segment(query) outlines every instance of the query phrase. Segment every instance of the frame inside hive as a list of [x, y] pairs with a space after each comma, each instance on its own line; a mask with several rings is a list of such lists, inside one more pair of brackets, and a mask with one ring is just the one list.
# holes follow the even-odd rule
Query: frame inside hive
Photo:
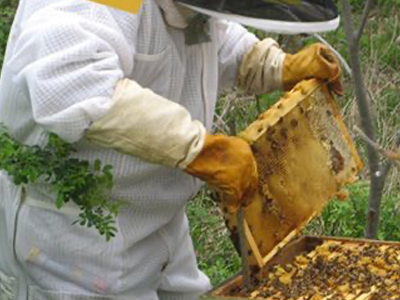
[[[259, 192], [254, 197], [252, 204], [245, 208], [245, 231], [249, 248], [249, 262], [251, 273], [255, 274], [316, 215], [319, 214], [328, 201], [340, 192], [343, 186], [356, 180], [362, 164], [351, 138], [341, 117], [339, 109], [325, 83], [313, 79], [300, 83], [239, 135], [250, 144], [257, 162], [259, 174]], [[237, 217], [225, 212], [225, 218], [235, 244], [238, 246]], [[223, 211], [228, 211], [222, 207]]]
[[[246, 292], [247, 296], [243, 294], [243, 279], [240, 275], [232, 278], [201, 299], [208, 300], [230, 299], [234, 300], [245, 299], [268, 299], [303, 300], [307, 299], [318, 300], [332, 300], [336, 299], [355, 300], [399, 299], [400, 265], [389, 262], [385, 262], [387, 255], [392, 258], [398, 257], [400, 252], [400, 242], [394, 242], [328, 237], [301, 236], [289, 243], [265, 265], [259, 274], [261, 278], [267, 278], [273, 271], [274, 267], [283, 267], [288, 264], [292, 264], [298, 256], [306, 257], [310, 260], [315, 260], [323, 251], [317, 249], [326, 244], [340, 245], [340, 248], [333, 248], [328, 251], [324, 250], [322, 254], [332, 261], [338, 258], [342, 259], [351, 268], [357, 265], [363, 265], [373, 272], [379, 272], [387, 269], [387, 273], [381, 275], [380, 282], [385, 282], [384, 286], [380, 286], [379, 282], [368, 282], [368, 278], [365, 278], [366, 272], [358, 272], [359, 275], [364, 275], [363, 283], [364, 288], [357, 287], [357, 282], [360, 283], [360, 280], [341, 273], [327, 277], [321, 276], [311, 279], [306, 277], [302, 283], [307, 289], [307, 295], [301, 295], [286, 297], [278, 296], [274, 297], [263, 295], [263, 291], [269, 286], [264, 283], [254, 284], [252, 291]], [[318, 293], [315, 288], [317, 280], [329, 283], [330, 291], [320, 289]], [[385, 253], [380, 256], [375, 254], [365, 255], [369, 249], [375, 249], [375, 251]], [[350, 250], [354, 255], [353, 259], [344, 253], [341, 253], [345, 250]], [[331, 294], [336, 290], [340, 291], [341, 296]], [[363, 260], [371, 259], [371, 264], [367, 261], [363, 262]], [[383, 266], [380, 265], [383, 260]], [[388, 252], [393, 252], [389, 255]]]

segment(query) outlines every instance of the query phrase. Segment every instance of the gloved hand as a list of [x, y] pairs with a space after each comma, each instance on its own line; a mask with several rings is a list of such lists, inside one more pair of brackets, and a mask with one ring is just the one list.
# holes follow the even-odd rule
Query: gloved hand
[[317, 43], [305, 48], [296, 54], [286, 54], [283, 64], [283, 85], [285, 90], [289, 90], [295, 86], [299, 82], [305, 79], [313, 78], [317, 78], [329, 81], [331, 90], [339, 95], [343, 95], [343, 88], [340, 81], [341, 70], [337, 59], [335, 55], [327, 46], [320, 43]]
[[128, 79], [124, 79], [117, 84], [113, 99], [113, 105], [105, 115], [91, 124], [87, 130], [85, 136], [87, 140], [99, 146], [113, 149], [125, 154], [134, 156], [149, 162], [182, 169], [188, 173], [202, 179], [220, 191], [228, 209], [233, 213], [242, 204], [244, 200], [251, 200], [252, 193], [256, 191], [258, 180], [256, 164], [249, 145], [243, 140], [239, 138], [220, 135], [208, 135], [203, 125], [198, 121], [192, 119], [188, 111], [178, 104], [162, 97]]
[[245, 141], [240, 138], [221, 135], [206, 135], [204, 145], [202, 149], [195, 159], [187, 166], [186, 172], [203, 180], [210, 186], [216, 188], [222, 195], [222, 200], [230, 213], [235, 213], [240, 206], [251, 204], [243, 201], [249, 201], [257, 190], [258, 182], [258, 176], [256, 162], [249, 145]]

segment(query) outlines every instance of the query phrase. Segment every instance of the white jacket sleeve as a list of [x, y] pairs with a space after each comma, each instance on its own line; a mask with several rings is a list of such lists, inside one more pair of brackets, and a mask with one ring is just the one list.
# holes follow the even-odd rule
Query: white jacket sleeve
[[149, 162], [185, 169], [196, 157], [203, 148], [206, 131], [202, 123], [192, 119], [188, 111], [182, 106], [166, 99], [141, 86], [132, 80], [124, 79], [118, 83], [113, 99], [114, 103], [111, 110], [104, 116], [92, 124], [87, 131], [86, 138], [90, 141], [100, 146], [110, 148], [126, 154], [138, 157]]
[[51, 5], [35, 13], [25, 22], [10, 56], [9, 66], [13, 69], [14, 77], [17, 82], [29, 96], [35, 121], [48, 130], [55, 133], [68, 142], [74, 142], [80, 139], [91, 123], [105, 114], [109, 109], [112, 103], [112, 97], [116, 84], [132, 67], [132, 49], [129, 45], [105, 7], [89, 2], [85, 2], [69, 11], [68, 2], [65, 6], [59, 7]]
[[245, 54], [249, 52], [252, 47], [259, 41], [257, 37], [242, 26], [233, 22], [225, 21], [217, 21], [217, 29], [220, 35], [219, 65], [220, 73], [220, 88], [229, 87], [237, 84], [239, 69], [240, 65]]
[[277, 42], [270, 38], [259, 41], [257, 37], [242, 26], [233, 22], [221, 21], [218, 23], [219, 31], [223, 33], [222, 43], [219, 54], [220, 64], [220, 80], [222, 88], [236, 84], [250, 92], [258, 94], [267, 93], [282, 87], [282, 65], [284, 60], [285, 54], [280, 48]]

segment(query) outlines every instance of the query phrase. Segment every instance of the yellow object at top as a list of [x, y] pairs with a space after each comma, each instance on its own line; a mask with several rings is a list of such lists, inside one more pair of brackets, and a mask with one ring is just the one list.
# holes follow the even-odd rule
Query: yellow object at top
[[100, 4], [106, 5], [117, 9], [119, 9], [133, 14], [137, 14], [143, 2], [143, 0], [127, 0], [129, 1], [123, 0], [89, 0]]

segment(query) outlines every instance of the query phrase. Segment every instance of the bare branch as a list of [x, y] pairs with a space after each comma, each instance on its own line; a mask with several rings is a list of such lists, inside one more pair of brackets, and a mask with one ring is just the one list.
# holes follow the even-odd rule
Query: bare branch
[[348, 39], [349, 46], [353, 46], [355, 41], [355, 37], [354, 32], [355, 32], [353, 28], [353, 21], [350, 4], [349, 4], [348, 0], [341, 0], [342, 8], [343, 8], [344, 24], [345, 30], [347, 37], [347, 41]]
[[[366, 135], [372, 140], [374, 140], [374, 132], [373, 123], [370, 110], [369, 109], [369, 104], [367, 96], [367, 90], [364, 83], [359, 57], [359, 48], [358, 43], [355, 39], [352, 19], [351, 8], [348, 0], [341, 0], [343, 9], [345, 29], [348, 41], [350, 62], [351, 62], [353, 73], [353, 77], [352, 77], [354, 85], [357, 103], [361, 118], [361, 126]], [[369, 158], [370, 168], [374, 169], [378, 169], [378, 153], [374, 148], [368, 145], [367, 149]]]
[[[389, 173], [392, 166], [393, 165], [392, 160], [389, 160], [386, 164], [382, 169], [382, 173], [381, 180], [385, 181]], [[398, 149], [400, 145], [400, 132], [396, 135], [394, 147]]]
[[[341, 0], [343, 11], [344, 21], [344, 25], [348, 43], [350, 61], [353, 72], [353, 76], [352, 78], [356, 95], [357, 105], [361, 119], [361, 126], [367, 137], [373, 141], [375, 140], [373, 123], [369, 106], [366, 89], [360, 64], [359, 46], [359, 42], [355, 33], [353, 25], [353, 21], [350, 4], [348, 0]], [[378, 230], [380, 207], [384, 183], [381, 179], [380, 174], [379, 152], [369, 144], [367, 144], [368, 165], [371, 176], [371, 181], [369, 198], [368, 219], [366, 234], [368, 238], [375, 238]]]
[[398, 152], [389, 150], [385, 150], [381, 145], [374, 141], [369, 138], [361, 129], [354, 125], [353, 129], [359, 136], [362, 140], [368, 144], [384, 156], [391, 161], [400, 169], [400, 156]]
[[357, 43], [360, 40], [366, 25], [368, 20], [369, 14], [374, 4], [374, 1], [372, 0], [367, 0], [367, 2], [364, 8], [360, 26], [357, 32], [356, 37]]
[[368, 137], [359, 127], [355, 125], [353, 128], [353, 129], [361, 138], [361, 139], [375, 149], [383, 154], [385, 150], [377, 143]]

